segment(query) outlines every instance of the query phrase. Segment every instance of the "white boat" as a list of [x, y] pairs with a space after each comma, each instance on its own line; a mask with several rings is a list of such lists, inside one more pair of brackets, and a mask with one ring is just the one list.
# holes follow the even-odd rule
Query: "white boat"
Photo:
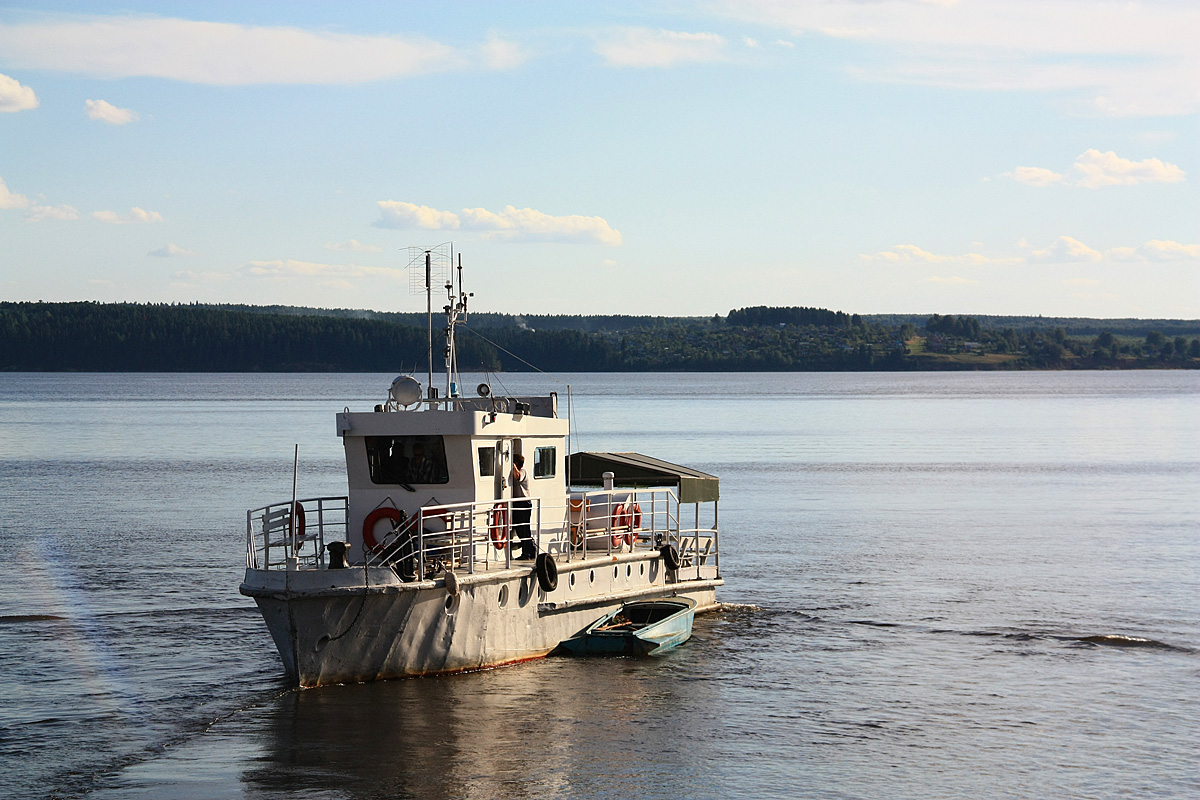
[[[459, 265], [457, 290], [446, 282], [446, 389], [427, 388], [410, 376], [395, 379], [384, 402], [367, 411], [343, 411], [335, 416], [346, 457], [346, 496], [290, 499], [246, 512], [246, 573], [239, 591], [257, 601], [291, 681], [303, 687], [475, 670], [544, 657], [597, 619], [631, 601], [681, 597], [695, 601], [697, 613], [716, 609], [716, 588], [722, 585], [717, 524], [719, 491], [715, 476], [634, 453], [575, 453], [568, 456], [569, 430], [556, 393], [534, 397], [497, 396], [485, 382], [472, 398], [460, 395], [454, 340], [455, 327], [467, 314]], [[512, 465], [521, 454], [529, 476], [529, 536], [537, 557], [521, 561], [520, 500], [513, 497]], [[426, 286], [432, 296], [427, 255]]]

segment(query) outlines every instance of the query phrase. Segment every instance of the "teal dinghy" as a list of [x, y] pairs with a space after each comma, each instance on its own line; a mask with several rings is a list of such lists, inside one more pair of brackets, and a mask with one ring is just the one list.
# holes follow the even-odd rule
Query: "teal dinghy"
[[622, 654], [627, 655], [659, 655], [690, 639], [696, 601], [685, 596], [626, 603], [616, 610], [595, 621], [579, 634], [560, 643], [560, 651], [576, 655]]

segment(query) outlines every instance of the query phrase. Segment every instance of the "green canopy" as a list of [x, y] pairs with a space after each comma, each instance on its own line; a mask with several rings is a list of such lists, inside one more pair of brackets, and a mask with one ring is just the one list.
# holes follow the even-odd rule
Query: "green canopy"
[[680, 503], [714, 502], [719, 499], [719, 478], [691, 468], [670, 463], [638, 453], [626, 452], [578, 452], [569, 455], [568, 464], [571, 486], [603, 486], [603, 472], [614, 472], [614, 486], [626, 488], [644, 488], [672, 486], [677, 487]]

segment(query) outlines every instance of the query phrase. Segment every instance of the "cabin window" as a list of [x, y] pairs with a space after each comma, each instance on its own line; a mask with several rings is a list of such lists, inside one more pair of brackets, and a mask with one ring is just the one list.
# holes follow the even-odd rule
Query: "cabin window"
[[443, 436], [367, 436], [366, 441], [367, 457], [372, 482], [376, 484], [443, 484], [449, 481]]
[[478, 460], [479, 476], [483, 477], [495, 475], [495, 447], [480, 447], [478, 450]]
[[533, 475], [536, 478], [543, 478], [556, 476], [556, 447], [540, 447], [535, 449]]

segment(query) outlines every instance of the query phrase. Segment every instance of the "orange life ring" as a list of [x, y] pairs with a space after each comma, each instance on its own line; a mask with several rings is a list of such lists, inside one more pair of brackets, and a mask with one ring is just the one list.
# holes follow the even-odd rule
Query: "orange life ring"
[[[585, 500], [582, 498], [569, 498], [570, 522], [577, 524], [584, 521]], [[586, 504], [590, 506], [591, 503]]]
[[374, 537], [374, 527], [377, 522], [384, 519], [389, 519], [393, 521], [393, 527], [404, 521], [405, 517], [403, 512], [398, 509], [388, 506], [381, 506], [370, 513], [364, 521], [362, 533], [364, 543], [371, 551], [377, 551], [381, 547]]
[[293, 537], [297, 541], [303, 539], [306, 527], [305, 512], [301, 503], [296, 501], [289, 519], [289, 538]]
[[641, 529], [641, 514], [640, 505], [634, 502], [632, 505], [631, 519], [632, 519], [631, 525], [632, 529]]
[[[612, 517], [613, 529], [615, 531], [620, 529], [629, 530], [631, 525], [631, 514], [627, 511], [624, 504], [618, 504], [613, 511]], [[612, 543], [613, 547], [619, 547], [624, 543], [632, 544], [632, 535], [629, 533], [619, 533], [613, 532], [612, 539]]]
[[580, 547], [584, 545], [587, 520], [587, 512], [590, 508], [590, 501], [581, 498], [571, 497], [568, 502], [569, 511], [568, 524], [570, 531], [570, 542], [573, 547]]
[[497, 502], [489, 513], [489, 534], [494, 546], [498, 550], [503, 550], [507, 546], [509, 537], [508, 528], [508, 504]]

